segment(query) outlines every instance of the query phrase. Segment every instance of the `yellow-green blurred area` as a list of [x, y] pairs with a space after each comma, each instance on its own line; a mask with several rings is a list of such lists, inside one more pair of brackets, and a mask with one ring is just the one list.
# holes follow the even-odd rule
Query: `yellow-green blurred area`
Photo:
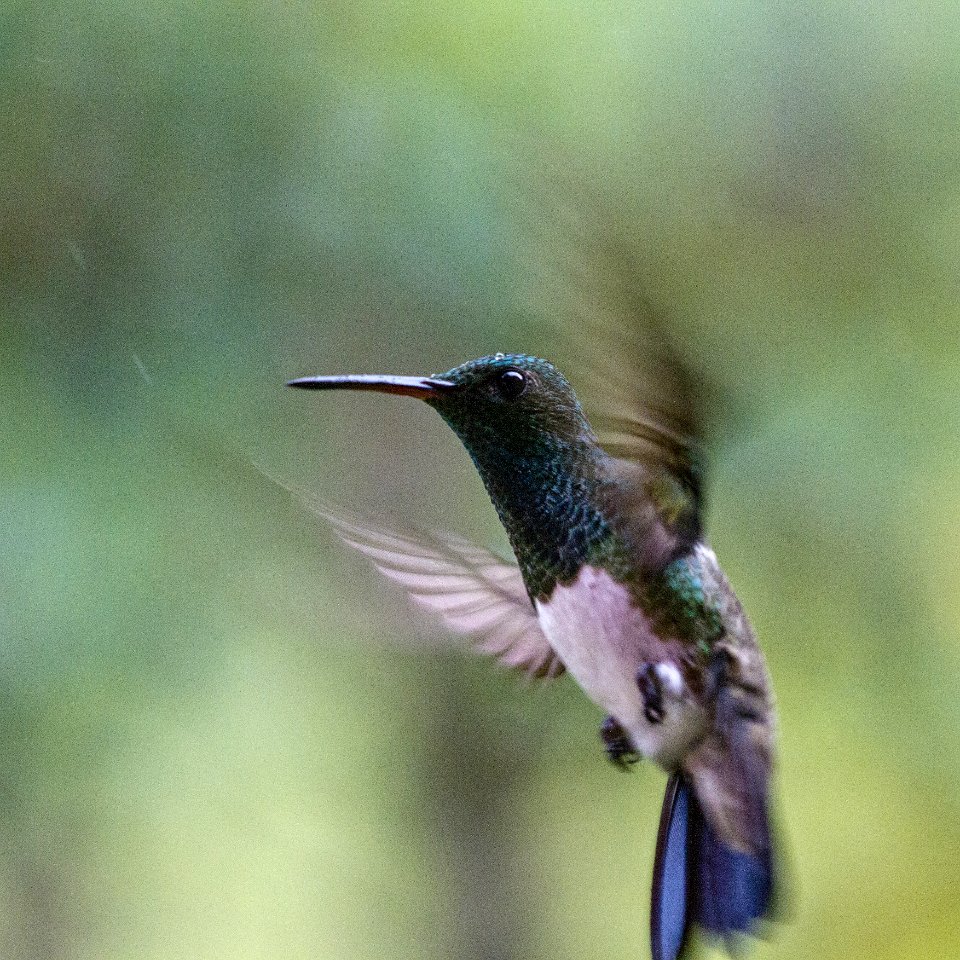
[[779, 818], [790, 879], [786, 916], [755, 957], [954, 960], [960, 955], [960, 18], [955, 3], [659, 3], [583, 0], [5, 2], [0, 10], [0, 344], [0, 956], [7, 959], [636, 960], [647, 957], [647, 896], [663, 774], [647, 766], [623, 777], [604, 761], [596, 732], [601, 716], [570, 680], [532, 688], [478, 658], [445, 649], [441, 634], [260, 470], [345, 504], [504, 545], [492, 508], [458, 441], [426, 406], [395, 398], [285, 392], [284, 379], [316, 372], [432, 373], [497, 350], [558, 354], [537, 304], [538, 237], [549, 236], [565, 183], [581, 182], [626, 224], [650, 297], [671, 315], [677, 348], [728, 395], [734, 412], [714, 449], [708, 532], [766, 648], [780, 707]]

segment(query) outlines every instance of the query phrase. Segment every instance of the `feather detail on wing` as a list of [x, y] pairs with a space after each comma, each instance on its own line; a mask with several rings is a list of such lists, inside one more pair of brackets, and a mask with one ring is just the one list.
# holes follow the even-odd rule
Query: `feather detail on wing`
[[519, 567], [462, 538], [451, 534], [393, 529], [332, 507], [300, 491], [294, 491], [306, 506], [329, 523], [342, 541], [367, 557], [384, 576], [405, 588], [414, 603], [434, 614], [450, 631], [475, 637], [475, 650], [496, 657], [502, 665], [524, 671], [532, 677], [549, 679], [560, 675], [565, 670], [542, 630], [523, 583]]
[[669, 324], [642, 291], [642, 270], [626, 244], [608, 236], [591, 265], [592, 289], [587, 291], [596, 305], [586, 326], [579, 327], [589, 339], [582, 350], [588, 371], [583, 401], [603, 447], [612, 455], [616, 480], [613, 507], [620, 516], [628, 533], [655, 566], [695, 543], [702, 535], [704, 472], [704, 390], [702, 382], [687, 368], [668, 340]]
[[706, 434], [723, 401], [701, 375], [694, 375], [670, 341], [674, 325], [646, 296], [644, 270], [632, 234], [616, 213], [582, 195], [560, 237], [551, 245], [559, 262], [554, 271], [553, 298], [547, 292], [547, 313], [561, 324], [568, 353], [562, 365], [579, 373], [574, 385], [601, 446], [611, 455], [607, 510], [619, 519], [620, 533], [632, 542], [635, 556], [649, 568], [661, 568], [702, 538]]

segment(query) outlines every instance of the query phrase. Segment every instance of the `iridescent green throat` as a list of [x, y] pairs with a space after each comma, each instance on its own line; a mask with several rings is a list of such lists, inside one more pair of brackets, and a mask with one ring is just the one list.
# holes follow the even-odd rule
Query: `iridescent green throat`
[[601, 452], [596, 448], [586, 447], [572, 451], [565, 445], [546, 444], [532, 456], [497, 463], [493, 470], [483, 456], [470, 451], [514, 550], [531, 599], [547, 600], [557, 585], [572, 582], [584, 564], [607, 567], [615, 563], [621, 576], [627, 575], [626, 560], [606, 518], [593, 501]]

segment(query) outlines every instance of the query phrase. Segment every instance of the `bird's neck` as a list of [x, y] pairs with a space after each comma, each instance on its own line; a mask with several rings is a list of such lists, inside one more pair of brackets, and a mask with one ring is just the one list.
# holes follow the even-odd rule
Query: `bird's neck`
[[531, 599], [548, 599], [556, 585], [572, 582], [586, 562], [605, 567], [615, 559], [616, 543], [607, 519], [597, 503], [597, 487], [603, 480], [604, 453], [592, 443], [571, 446], [567, 443], [553, 445], [547, 442], [540, 449], [508, 458], [489, 458], [471, 453], [511, 543]]

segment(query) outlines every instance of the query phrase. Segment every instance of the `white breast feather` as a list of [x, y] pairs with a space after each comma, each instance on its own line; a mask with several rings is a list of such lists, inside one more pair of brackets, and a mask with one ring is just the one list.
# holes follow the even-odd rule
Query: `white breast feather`
[[[617, 719], [628, 732], [638, 752], [668, 767], [674, 766], [678, 758], [699, 734], [705, 721], [704, 711], [691, 697], [676, 664], [664, 658], [668, 651], [654, 634], [645, 615], [632, 604], [628, 590], [614, 581], [605, 570], [585, 566], [572, 584], [556, 587], [548, 602], [536, 602], [541, 627], [568, 670], [594, 702]], [[644, 716], [642, 699], [635, 679], [638, 669], [648, 662], [663, 664], [665, 718], [660, 724], [650, 724]]]

